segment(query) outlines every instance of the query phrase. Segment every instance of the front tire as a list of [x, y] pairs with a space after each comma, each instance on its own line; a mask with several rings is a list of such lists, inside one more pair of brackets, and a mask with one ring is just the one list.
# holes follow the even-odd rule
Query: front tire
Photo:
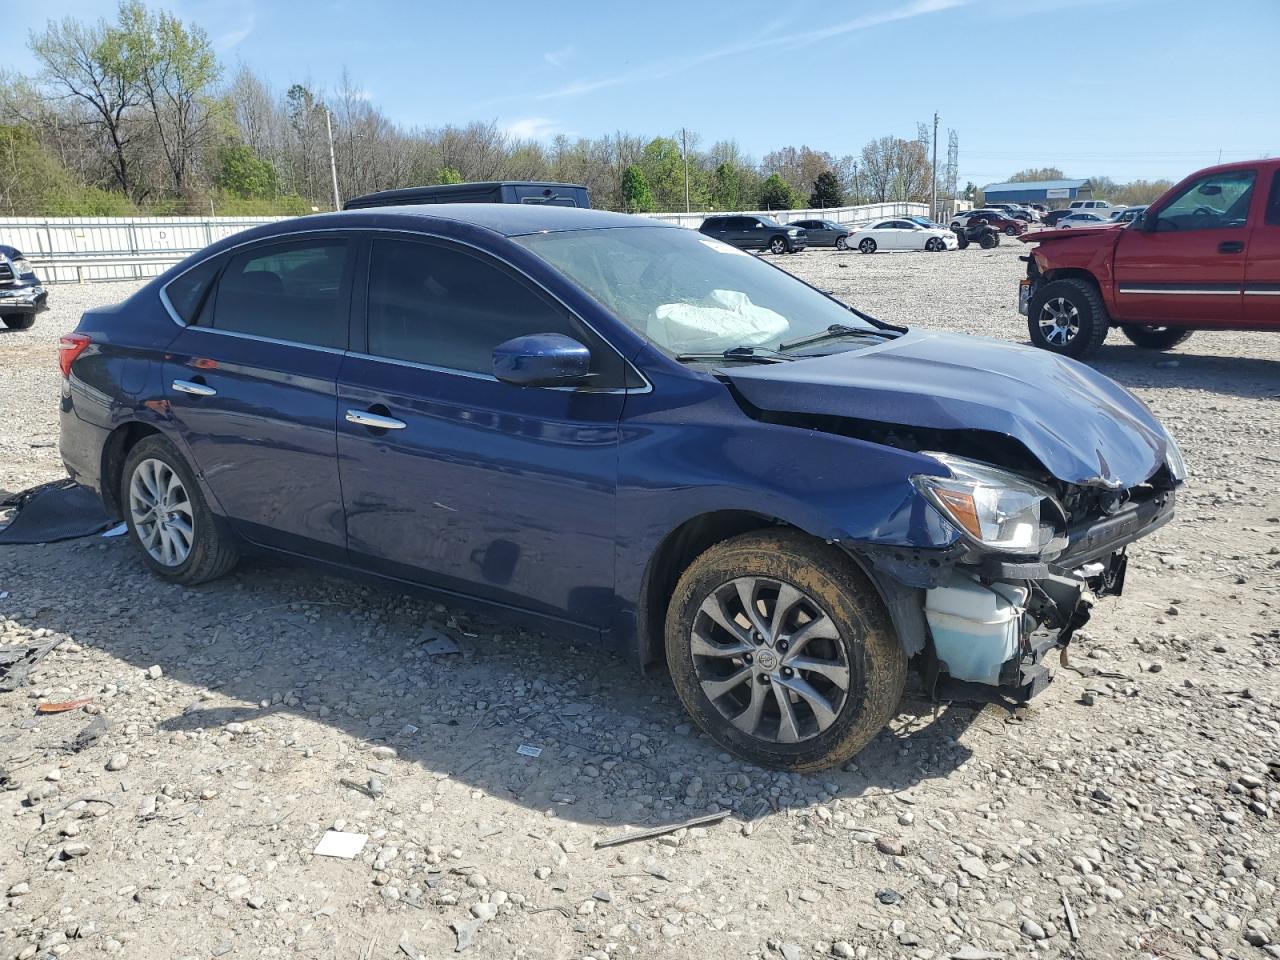
[[925, 250], [929, 252], [942, 252], [945, 248], [945, 243], [941, 238], [933, 237], [926, 241]]
[[1019, 232], [1015, 226], [1007, 226], [1004, 231], [1006, 235], [1012, 238], [1017, 236]]
[[1090, 281], [1076, 278], [1068, 278], [1050, 282], [1039, 289], [1030, 302], [1028, 312], [1029, 337], [1034, 346], [1076, 359], [1082, 359], [1091, 355], [1103, 344], [1108, 331], [1109, 319], [1098, 288]]
[[681, 576], [668, 609], [665, 632], [667, 660], [677, 694], [696, 724], [721, 747], [752, 763], [799, 772], [814, 771], [846, 762], [868, 744], [895, 714], [905, 682], [906, 656], [874, 587], [848, 557], [837, 548], [792, 530], [748, 533], [716, 545], [697, 558]]
[[1184, 328], [1153, 325], [1122, 324], [1121, 329], [1125, 336], [1138, 347], [1155, 350], [1168, 350], [1186, 341], [1192, 335], [1192, 331]]
[[864, 254], [872, 254], [876, 252], [877, 248], [877, 244], [875, 240], [871, 238], [864, 238], [859, 244], [859, 250]]
[[35, 313], [11, 313], [0, 317], [6, 328], [13, 330], [26, 330], [33, 326], [35, 319]]
[[772, 253], [776, 255], [780, 255], [789, 251], [789, 245], [783, 237], [775, 237], [771, 240], [769, 248]]
[[233, 536], [223, 521], [210, 510], [191, 469], [176, 448], [165, 438], [153, 435], [142, 439], [129, 453], [122, 472], [121, 499], [130, 537], [141, 552], [145, 563], [159, 577], [186, 585], [194, 585], [218, 578], [230, 571], [238, 561], [238, 552]]
[[990, 231], [982, 234], [979, 242], [982, 249], [992, 249], [1000, 245], [1000, 235], [996, 232]]

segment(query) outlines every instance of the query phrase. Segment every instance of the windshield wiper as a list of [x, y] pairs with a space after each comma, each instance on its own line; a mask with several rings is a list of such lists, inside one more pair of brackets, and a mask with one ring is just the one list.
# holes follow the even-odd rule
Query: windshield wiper
[[880, 337], [885, 335], [878, 330], [853, 327], [842, 324], [832, 324], [823, 331], [787, 342], [779, 344], [779, 351], [786, 351], [801, 346], [846, 336], [865, 335]]
[[679, 362], [733, 360], [761, 363], [772, 363], [783, 362], [784, 358], [774, 355], [761, 354], [756, 352], [757, 348], [746, 346], [737, 346], [718, 353], [712, 352], [677, 354], [675, 359]]

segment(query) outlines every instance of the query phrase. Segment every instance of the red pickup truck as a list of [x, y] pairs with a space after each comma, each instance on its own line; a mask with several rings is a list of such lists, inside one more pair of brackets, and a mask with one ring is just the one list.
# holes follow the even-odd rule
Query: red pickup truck
[[1219, 165], [1198, 172], [1174, 186], [1128, 226], [1041, 231], [1018, 238], [1036, 246], [1027, 260], [1027, 276], [1020, 284], [1019, 312], [1027, 316], [1030, 339], [1035, 346], [1079, 359], [1101, 347], [1110, 327], [1117, 326], [1136, 346], [1165, 350], [1185, 341], [1196, 329], [1280, 330], [1280, 159]]

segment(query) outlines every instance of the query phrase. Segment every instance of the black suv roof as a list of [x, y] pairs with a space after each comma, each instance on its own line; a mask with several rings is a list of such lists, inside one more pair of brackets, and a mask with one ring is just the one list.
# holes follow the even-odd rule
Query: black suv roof
[[585, 197], [587, 188], [581, 185], [557, 182], [531, 181], [484, 181], [456, 184], [443, 184], [392, 189], [368, 194], [350, 199], [343, 205], [346, 210], [407, 204], [431, 204], [457, 202], [501, 202], [503, 189], [509, 187], [539, 190], [549, 200], [561, 193], [571, 198]]

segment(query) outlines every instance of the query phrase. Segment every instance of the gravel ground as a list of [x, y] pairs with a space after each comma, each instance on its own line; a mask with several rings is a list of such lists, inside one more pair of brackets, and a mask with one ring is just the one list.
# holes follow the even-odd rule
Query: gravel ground
[[[1199, 334], [1171, 355], [1145, 353], [1115, 338], [1095, 363], [1139, 394], [1176, 433], [1194, 475], [1175, 522], [1135, 548], [1125, 597], [1103, 602], [1050, 689], [1024, 712], [956, 698], [935, 705], [910, 692], [894, 725], [847, 769], [803, 778], [742, 765], [690, 730], [663, 678], [638, 679], [630, 663], [394, 593], [258, 560], [222, 581], [190, 591], [152, 579], [124, 539], [0, 549], [0, 645], [65, 637], [22, 690], [0, 697], [0, 958], [45, 956], [386, 958], [467, 954], [488, 957], [964, 957], [1279, 957], [1280, 785], [1280, 503], [1280, 339], [1259, 334]], [[865, 256], [813, 250], [780, 261], [798, 275], [886, 319], [1024, 341], [1026, 328], [1013, 310], [1020, 243], [989, 251]], [[125, 297], [132, 285], [55, 286], [52, 309], [27, 333], [0, 332], [0, 487], [13, 491], [57, 477], [55, 340], [85, 308]], [[592, 840], [713, 811], [732, 811], [728, 821], [596, 851]], [[354, 861], [312, 855], [329, 829], [368, 836]], [[36, 715], [40, 701], [94, 700], [66, 714]]]

